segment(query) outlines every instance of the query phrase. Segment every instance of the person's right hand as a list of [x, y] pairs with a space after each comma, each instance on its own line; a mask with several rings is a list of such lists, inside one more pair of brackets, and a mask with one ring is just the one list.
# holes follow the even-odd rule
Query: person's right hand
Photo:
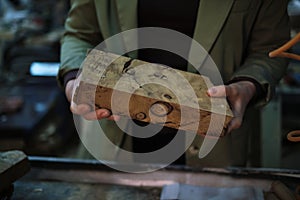
[[255, 86], [252, 82], [248, 81], [239, 81], [229, 84], [230, 85], [225, 85], [215, 86], [209, 89], [207, 93], [211, 97], [225, 97], [227, 98], [231, 108], [234, 115], [234, 116], [231, 120], [227, 128], [227, 133], [230, 133], [232, 130], [240, 128], [242, 124], [245, 111], [249, 102], [254, 96], [256, 92], [256, 90]]
[[73, 79], [67, 82], [65, 89], [65, 92], [67, 99], [70, 103], [70, 108], [71, 112], [75, 114], [80, 115], [87, 120], [98, 120], [106, 118], [112, 120], [118, 120], [120, 116], [113, 115], [112, 116], [110, 111], [106, 109], [99, 109], [93, 110], [91, 106], [87, 104], [81, 104], [77, 105], [73, 100], [73, 97], [76, 86], [80, 79], [80, 76], [75, 79]]

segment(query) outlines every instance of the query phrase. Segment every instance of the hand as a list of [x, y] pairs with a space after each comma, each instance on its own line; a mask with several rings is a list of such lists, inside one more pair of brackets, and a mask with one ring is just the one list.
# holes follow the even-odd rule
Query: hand
[[87, 104], [81, 104], [77, 105], [73, 100], [73, 97], [76, 86], [79, 82], [80, 78], [80, 76], [75, 79], [73, 79], [67, 82], [65, 90], [65, 93], [68, 101], [71, 103], [70, 108], [70, 109], [72, 113], [80, 115], [87, 120], [98, 120], [106, 118], [110, 120], [115, 120], [115, 121], [119, 120], [120, 117], [115, 115], [111, 115], [111, 113], [109, 110], [105, 109], [101, 109], [93, 110], [91, 106]]
[[227, 128], [227, 133], [228, 133], [235, 129], [238, 129], [242, 124], [244, 113], [249, 102], [252, 99], [256, 92], [256, 88], [255, 86], [252, 82], [248, 81], [240, 81], [227, 85], [215, 86], [211, 88], [209, 88], [207, 92], [209, 96], [214, 97], [227, 97], [228, 100], [232, 110], [234, 116], [232, 120], [230, 122]]

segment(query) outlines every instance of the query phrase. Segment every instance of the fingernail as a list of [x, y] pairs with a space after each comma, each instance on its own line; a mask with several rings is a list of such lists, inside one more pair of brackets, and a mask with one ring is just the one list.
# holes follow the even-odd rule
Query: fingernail
[[105, 118], [110, 116], [112, 114], [110, 112], [105, 110], [105, 111], [102, 112], [101, 117], [105, 117]]
[[105, 112], [102, 112], [100, 116], [103, 117], [107, 117], [108, 116], [108, 112], [107, 111], [103, 111]]
[[217, 91], [216, 88], [211, 88], [209, 89], [208, 90], [208, 94], [211, 95], [216, 94]]

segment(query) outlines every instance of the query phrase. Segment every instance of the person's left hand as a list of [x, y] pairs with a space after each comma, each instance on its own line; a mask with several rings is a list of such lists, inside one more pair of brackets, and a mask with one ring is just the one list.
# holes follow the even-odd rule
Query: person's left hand
[[210, 97], [227, 97], [228, 100], [232, 110], [234, 116], [232, 120], [230, 122], [227, 128], [227, 133], [230, 133], [232, 130], [237, 129], [242, 125], [244, 113], [248, 104], [255, 94], [256, 92], [256, 88], [254, 84], [252, 82], [248, 81], [237, 81], [239, 82], [232, 83], [228, 85], [224, 85], [216, 86], [209, 88], [207, 92]]

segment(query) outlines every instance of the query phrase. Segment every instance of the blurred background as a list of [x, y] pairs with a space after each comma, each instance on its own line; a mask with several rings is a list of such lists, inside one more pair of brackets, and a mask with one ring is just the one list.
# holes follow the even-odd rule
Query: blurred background
[[77, 134], [74, 128], [72, 116], [69, 110], [68, 104], [62, 91], [58, 86], [55, 77], [59, 66], [60, 40], [64, 30], [63, 25], [65, 19], [69, 8], [69, 0], [48, 0], [44, 1], [34, 0], [1, 0], [0, 5], [0, 115], [0, 151], [6, 150], [17, 149], [22, 150], [30, 155], [61, 156], [69, 147], [77, 142]]
[[[69, 0], [0, 0], [0, 151], [19, 149], [29, 155], [79, 158], [86, 158], [86, 153], [81, 153], [85, 150], [81, 144], [74, 126], [73, 117], [69, 110], [69, 105], [62, 90], [58, 86], [55, 77], [59, 66], [60, 40], [64, 30], [63, 26], [69, 7]], [[293, 169], [300, 169], [300, 143], [291, 142], [286, 139], [287, 132], [300, 128], [300, 62], [292, 60], [287, 73], [278, 86], [276, 95], [269, 105], [261, 110], [261, 125], [260, 134], [251, 137], [251, 148], [249, 157], [251, 161], [250, 166], [261, 167], [269, 167]], [[291, 37], [300, 32], [300, 0], [290, 0], [288, 10], [292, 24]], [[291, 51], [300, 54], [300, 45], [296, 44]]]

